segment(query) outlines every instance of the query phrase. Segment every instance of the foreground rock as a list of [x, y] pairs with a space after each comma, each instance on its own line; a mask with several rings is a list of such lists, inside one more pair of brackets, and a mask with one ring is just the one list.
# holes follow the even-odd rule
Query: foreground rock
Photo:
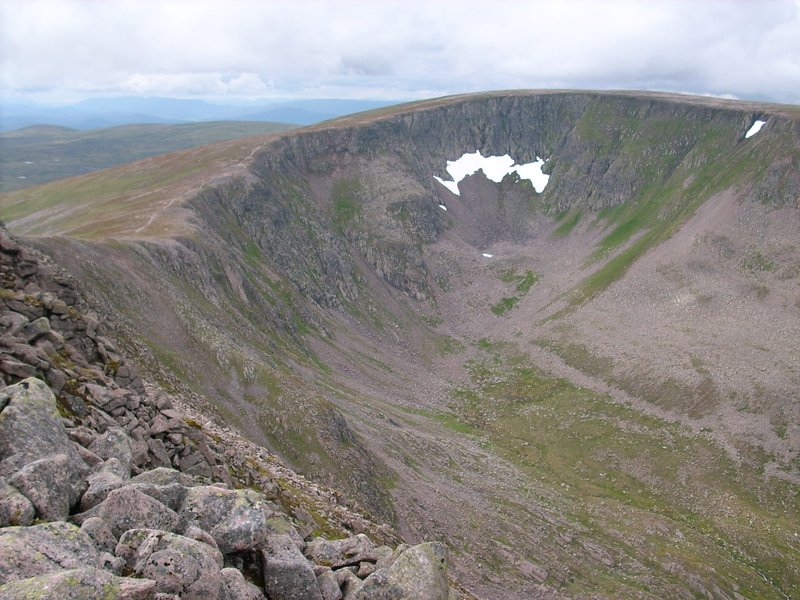
[[188, 490], [180, 512], [181, 516], [210, 534], [224, 555], [261, 545], [267, 537], [267, 511], [260, 496], [252, 490], [228, 490], [213, 486], [199, 486]]
[[[177, 401], [158, 388], [147, 387], [109, 338], [102, 335], [100, 319], [80, 310], [78, 287], [15, 242], [0, 226], [0, 278], [4, 284], [0, 307], [0, 570], [0, 600], [65, 599], [146, 600], [339, 600], [343, 598], [442, 598], [440, 584], [447, 585], [443, 546], [434, 551], [400, 545], [396, 533], [335, 502], [338, 496], [295, 475], [262, 450], [229, 433], [223, 442], [211, 439], [175, 407]], [[308, 518], [311, 510], [329, 515], [326, 529], [343, 539], [331, 540], [315, 537]], [[291, 483], [291, 489], [282, 489], [278, 479]]]
[[0, 530], [0, 584], [68, 569], [80, 568], [86, 566], [99, 567], [101, 562], [100, 553], [90, 538], [74, 525], [63, 522], [55, 522], [28, 527], [11, 527]]
[[153, 593], [156, 587], [156, 581], [115, 576], [109, 572], [93, 568], [79, 568], [12, 582], [0, 588], [0, 600], [28, 600], [36, 598], [49, 598], [63, 600], [147, 600], [154, 597]]

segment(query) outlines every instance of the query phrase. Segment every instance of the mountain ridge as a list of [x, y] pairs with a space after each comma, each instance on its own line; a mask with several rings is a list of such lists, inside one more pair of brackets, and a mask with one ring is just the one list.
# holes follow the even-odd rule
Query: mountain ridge
[[[444, 98], [356, 115], [286, 134], [208, 147], [81, 177], [82, 199], [55, 184], [0, 197], [10, 224], [101, 295], [106, 309], [128, 325], [156, 360], [173, 370], [216, 408], [217, 418], [232, 423], [306, 473], [347, 490], [374, 513], [396, 521], [406, 539], [443, 538], [455, 553], [455, 572], [475, 595], [487, 597], [685, 597], [694, 594], [795, 597], [798, 577], [791, 531], [797, 521], [796, 491], [798, 440], [796, 387], [798, 235], [797, 108], [660, 94], [529, 92]], [[446, 162], [477, 149], [485, 155], [508, 153], [518, 164], [542, 157], [551, 180], [541, 194], [512, 176], [495, 185], [480, 173], [464, 178], [455, 197], [432, 177], [445, 175]], [[103, 189], [137, 172], [138, 189], [104, 194]], [[758, 118], [767, 123], [752, 139], [743, 137]], [[202, 181], [187, 165], [203, 160]], [[359, 464], [354, 478], [339, 466]]]

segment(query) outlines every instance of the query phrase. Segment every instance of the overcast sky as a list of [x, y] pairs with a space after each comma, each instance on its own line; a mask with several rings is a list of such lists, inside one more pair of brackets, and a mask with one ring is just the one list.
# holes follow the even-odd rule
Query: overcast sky
[[294, 97], [388, 99], [411, 99], [474, 91], [525, 88], [646, 89], [717, 95], [800, 104], [800, 0], [662, 0], [524, 1], [270, 0], [0, 0], [0, 94], [7, 98], [19, 96], [45, 101], [68, 101], [97, 96], [140, 95], [191, 98], [236, 97], [259, 98]]

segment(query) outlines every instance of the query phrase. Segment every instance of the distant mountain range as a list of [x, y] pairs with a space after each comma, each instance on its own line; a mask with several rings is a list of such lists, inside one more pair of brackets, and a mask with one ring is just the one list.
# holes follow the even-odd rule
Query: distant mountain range
[[309, 125], [347, 114], [389, 106], [401, 101], [346, 100], [328, 99], [270, 101], [246, 101], [233, 99], [228, 103], [215, 103], [199, 100], [128, 96], [124, 97], [87, 99], [76, 103], [65, 105], [42, 104], [28, 100], [0, 100], [0, 131], [12, 131], [34, 125], [53, 125], [85, 130], [132, 124], [179, 124], [184, 123], [233, 120], [238, 121], [267, 121]]

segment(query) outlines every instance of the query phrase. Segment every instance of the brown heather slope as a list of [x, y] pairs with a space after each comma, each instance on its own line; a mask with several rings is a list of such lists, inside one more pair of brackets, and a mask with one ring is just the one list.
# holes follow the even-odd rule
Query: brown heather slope
[[[461, 583], [483, 598], [800, 598], [799, 399], [800, 330], [800, 111], [795, 107], [661, 94], [521, 91], [445, 98], [357, 115], [288, 134], [219, 144], [1, 196], [3, 219], [89, 286], [137, 351], [143, 370], [163, 379], [172, 372], [208, 401], [207, 411], [278, 453], [303, 473], [351, 493], [378, 518], [394, 521], [408, 540], [446, 539]], [[445, 174], [446, 161], [478, 149], [485, 155], [509, 153], [518, 164], [543, 156], [551, 180], [542, 194], [510, 176], [498, 185], [477, 174], [464, 180], [456, 197], [432, 179]], [[756, 118], [767, 122], [760, 134], [743, 138]]]

